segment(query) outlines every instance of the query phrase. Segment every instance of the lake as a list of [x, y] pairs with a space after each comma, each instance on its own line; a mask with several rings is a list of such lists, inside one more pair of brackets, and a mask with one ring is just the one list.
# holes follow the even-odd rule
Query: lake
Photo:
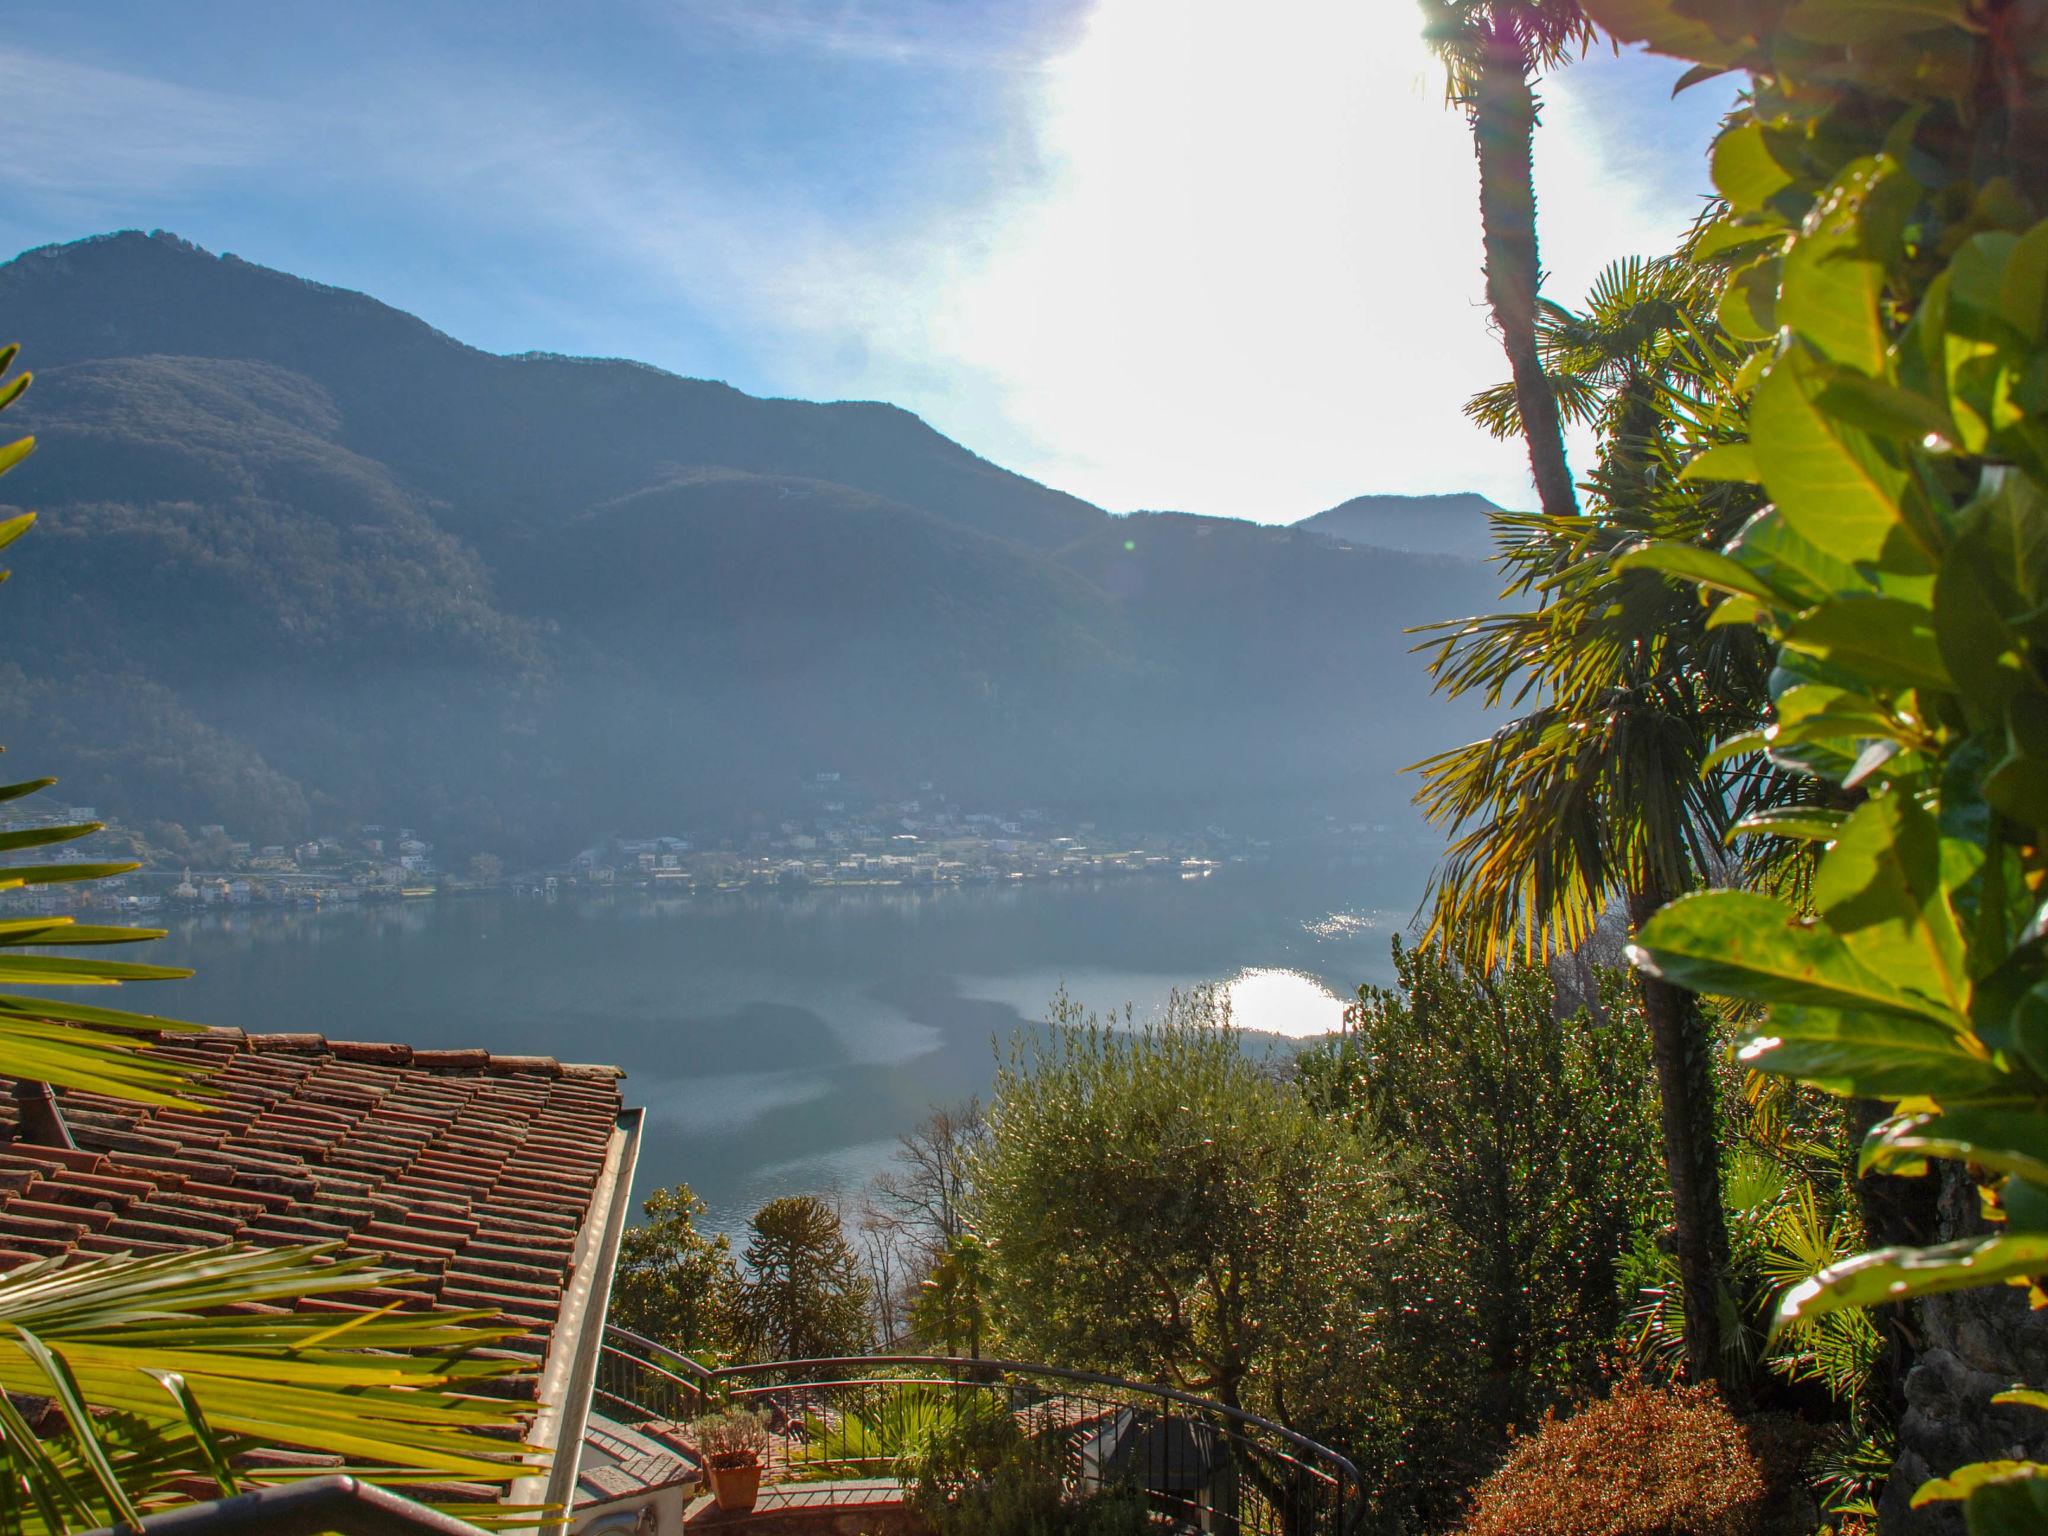
[[1089, 1007], [1155, 1017], [1171, 989], [1211, 980], [1228, 985], [1239, 1024], [1296, 1038], [1334, 1029], [1356, 984], [1390, 978], [1389, 939], [1410, 921], [1425, 870], [1398, 860], [1279, 859], [1221, 866], [1204, 878], [1148, 876], [984, 886], [666, 897], [634, 891], [545, 898], [498, 893], [354, 909], [255, 911], [174, 918], [155, 958], [197, 967], [196, 979], [130, 992], [131, 1004], [210, 1024], [556, 1056], [623, 1066], [627, 1099], [648, 1109], [637, 1189], [685, 1180], [708, 1202], [710, 1227], [735, 1231], [763, 1200], [790, 1193], [856, 1189], [887, 1161], [896, 1138], [934, 1105], [988, 1092], [996, 1043], [1041, 1017], [1060, 986]]

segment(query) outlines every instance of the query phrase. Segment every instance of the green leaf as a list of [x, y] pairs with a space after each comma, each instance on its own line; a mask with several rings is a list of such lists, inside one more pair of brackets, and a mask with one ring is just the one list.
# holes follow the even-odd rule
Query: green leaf
[[1935, 817], [1904, 794], [1893, 792], [1874, 796], [1851, 812], [1834, 844], [1822, 858], [1813, 876], [1812, 901], [1827, 925], [1856, 959], [1897, 986], [1921, 993], [1959, 1019], [1968, 1015], [1971, 989], [1962, 934], [1949, 903], [1949, 891], [1976, 867], [1944, 869], [1942, 843]]
[[1802, 808], [1797, 810], [1757, 812], [1741, 818], [1731, 825], [1724, 839], [1731, 842], [1740, 837], [1770, 836], [1802, 841], [1830, 842], [1839, 835], [1846, 813], [1815, 808]]
[[1838, 594], [1870, 589], [1870, 585], [1849, 563], [1834, 556], [1797, 532], [1775, 506], [1753, 516], [1723, 551], [1777, 589], [1798, 600], [1793, 606], [1805, 607]]
[[1884, 181], [1898, 170], [1889, 160], [1866, 156], [1850, 163], [1817, 199], [1800, 234], [1786, 252], [1775, 318], [1830, 360], [1874, 377], [1883, 371], [1887, 342], [1878, 307], [1884, 284], [1883, 266], [1865, 254], [1861, 218], [1866, 201], [1878, 195]]
[[[0, 474], [6, 473], [28, 457], [35, 450], [36, 440], [32, 437], [25, 437], [0, 447]], [[21, 525], [19, 531], [25, 531], [28, 524], [24, 519], [32, 519], [34, 514], [24, 514], [0, 525], [0, 547], [13, 540], [7, 534], [7, 530], [17, 522]]]
[[205, 1418], [204, 1414], [182, 1376], [171, 1371], [151, 1370], [146, 1373], [156, 1380], [174, 1400], [187, 1424], [218, 1489], [224, 1496], [232, 1497], [240, 1492], [240, 1487], [231, 1467], [227, 1453]]
[[1738, 340], [1761, 343], [1771, 341], [1778, 332], [1777, 308], [1782, 259], [1774, 253], [1729, 273], [1722, 290], [1716, 314], [1717, 322], [1728, 335]]
[[2048, 1233], [2022, 1233], [1970, 1238], [1922, 1249], [1892, 1247], [1871, 1251], [1831, 1266], [1785, 1294], [1778, 1309], [1774, 1332], [1793, 1322], [1852, 1307], [1865, 1307], [2023, 1278], [2048, 1271]]
[[74, 1373], [62, 1356], [49, 1349], [36, 1335], [17, 1323], [8, 1325], [18, 1344], [34, 1363], [71, 1429], [73, 1443], [106, 1497], [112, 1523], [140, 1528], [141, 1518], [115, 1472]]
[[0, 889], [11, 883], [18, 885], [33, 885], [94, 880], [131, 872], [141, 867], [139, 863], [132, 861], [91, 863], [58, 863], [5, 867], [0, 867]]
[[1967, 1536], [2037, 1536], [2048, 1527], [2048, 1480], [2039, 1464], [2029, 1464], [2027, 1471], [1988, 1481], [1970, 1495], [1967, 1507]]
[[1726, 592], [1749, 596], [1765, 603], [1775, 603], [1779, 596], [1758, 576], [1724, 554], [1676, 541], [1655, 541], [1630, 547], [1615, 558], [1613, 565], [1616, 571], [1650, 570], [1685, 581], [1701, 583]]
[[1750, 444], [1745, 441], [1716, 445], [1697, 455], [1686, 464], [1680, 475], [1681, 482], [1719, 482], [1758, 483], [1761, 479], [1761, 472]]
[[1773, 1004], [1788, 1004], [1823, 1009], [1872, 1010], [1891, 1016], [1930, 1020], [1954, 1028], [1964, 1023], [1939, 1004], [1897, 987], [1862, 964], [1834, 933], [1819, 923], [1802, 922], [1791, 908], [1776, 899], [1751, 891], [1720, 890], [1690, 894], [1664, 906], [1645, 923], [1629, 953], [1634, 964], [1689, 990]]
[[91, 835], [103, 829], [102, 822], [78, 825], [40, 828], [27, 828], [11, 831], [0, 832], [0, 852], [10, 852], [25, 848], [51, 845], [74, 840]]
[[2011, 1102], [2028, 1097], [2029, 1080], [2016, 1079], [1970, 1046], [1975, 1042], [1945, 1025], [1878, 1012], [1776, 1004], [1761, 1031], [1740, 1049], [1738, 1058], [1751, 1068], [1797, 1078], [1836, 1094], [1875, 1098], [1933, 1095], [1957, 1102]]
[[1639, 42], [1659, 53], [1690, 61], [1733, 67], [1741, 62], [1754, 45], [1745, 33], [1724, 33], [1708, 21], [1676, 9], [1666, 0], [1586, 0], [1582, 8], [1612, 37], [1623, 42]]
[[1929, 438], [1952, 439], [1957, 429], [1943, 404], [1927, 396], [1873, 379], [1839, 372], [1831, 377], [1814, 399], [1818, 408], [1830, 417], [1873, 434], [1916, 440]]
[[57, 780], [53, 777], [47, 777], [0, 786], [0, 802], [9, 801], [29, 795], [55, 784]]
[[1714, 185], [1738, 213], [1760, 213], [1767, 210], [1773, 199], [1793, 185], [1795, 177], [1772, 155], [1763, 125], [1749, 122], [1723, 132], [1713, 146], [1710, 163]]
[[1990, 1400], [1993, 1404], [2029, 1406], [2048, 1410], [2048, 1392], [2022, 1388], [2015, 1388], [1994, 1394]]
[[1937, 1113], [1899, 1116], [1879, 1123], [1866, 1135], [1859, 1156], [1858, 1175], [1874, 1169], [1908, 1171], [1934, 1157], [1965, 1161], [2048, 1186], [2048, 1119], [2031, 1111], [1962, 1106]]
[[1745, 216], [1725, 217], [1707, 228], [1691, 249], [1691, 259], [1696, 262], [1704, 262], [1717, 255], [1765, 240], [1785, 240], [1791, 232], [1783, 220], [1767, 215], [1756, 219]]
[[1828, 44], [1890, 43], [1913, 32], [1942, 28], [1971, 29], [1971, 20], [1962, 0], [1805, 0], [1786, 11], [1783, 25], [1787, 36]]
[[1780, 358], [1761, 381], [1751, 403], [1751, 442], [1763, 484], [1794, 531], [1826, 553], [1844, 562], [1878, 561], [1910, 544], [1900, 506], [1907, 480], [1904, 471], [1886, 461], [1867, 434], [1828, 417], [1814, 402], [1832, 375], [1825, 366], [1795, 350]]
[[1954, 686], [1944, 661], [1930, 608], [1901, 598], [1853, 594], [1815, 608], [1785, 628], [1782, 643], [1875, 684], [1897, 688], [1929, 688], [1949, 692]]
[[2007, 320], [2024, 339], [2037, 345], [2048, 339], [2048, 220], [2042, 220], [2023, 235], [2008, 258], [1999, 291], [1999, 308]]

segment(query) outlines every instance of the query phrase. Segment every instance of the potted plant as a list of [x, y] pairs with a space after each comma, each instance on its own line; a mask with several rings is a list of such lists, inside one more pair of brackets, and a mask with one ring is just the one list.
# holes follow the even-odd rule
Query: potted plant
[[756, 1503], [762, 1471], [762, 1455], [766, 1447], [768, 1415], [732, 1407], [693, 1422], [691, 1430], [718, 1508], [736, 1513], [751, 1510]]

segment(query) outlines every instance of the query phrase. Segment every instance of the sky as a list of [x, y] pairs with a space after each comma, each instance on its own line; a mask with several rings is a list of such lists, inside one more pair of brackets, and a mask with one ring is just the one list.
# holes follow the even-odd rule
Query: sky
[[[985, 457], [1116, 511], [1170, 509], [1289, 522], [1360, 493], [1478, 490], [1510, 506], [1533, 505], [1525, 456], [1465, 423], [1461, 402], [1506, 374], [1484, 310], [1474, 160], [1405, 0], [353, 0], [11, 0], [0, 44], [0, 255], [119, 228], [167, 229], [210, 249], [371, 294], [483, 349], [630, 357], [767, 396], [893, 400]], [[1536, 166], [1547, 295], [1574, 303], [1608, 259], [1667, 249], [1701, 206], [1707, 145], [1729, 94], [1707, 86], [1670, 98], [1675, 65], [1603, 49], [1546, 81]]]

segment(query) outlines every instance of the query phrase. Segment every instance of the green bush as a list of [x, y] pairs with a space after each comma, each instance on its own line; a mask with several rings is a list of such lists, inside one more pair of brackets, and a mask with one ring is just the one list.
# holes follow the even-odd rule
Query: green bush
[[1072, 1453], [1064, 1431], [1028, 1434], [1013, 1416], [986, 1403], [927, 1438], [903, 1464], [911, 1507], [935, 1536], [1141, 1536], [1152, 1527], [1145, 1496], [1132, 1488], [1085, 1488], [1071, 1479]]
[[1512, 965], [1489, 977], [1463, 967], [1437, 949], [1407, 950], [1395, 941], [1396, 988], [1363, 987], [1341, 1036], [1301, 1057], [1298, 1077], [1309, 1104], [1404, 1154], [1401, 1179], [1424, 1216], [1444, 1231], [1480, 1327], [1479, 1360], [1488, 1380], [1479, 1408], [1498, 1430], [1591, 1380], [1595, 1356], [1610, 1343], [1621, 1321], [1617, 1267], [1634, 1234], [1652, 1223], [1659, 1175], [1654, 1100], [1646, 1037], [1631, 990], [1617, 974], [1603, 978], [1605, 1024], [1579, 1009], [1560, 1017], [1552, 978], [1540, 967]]

